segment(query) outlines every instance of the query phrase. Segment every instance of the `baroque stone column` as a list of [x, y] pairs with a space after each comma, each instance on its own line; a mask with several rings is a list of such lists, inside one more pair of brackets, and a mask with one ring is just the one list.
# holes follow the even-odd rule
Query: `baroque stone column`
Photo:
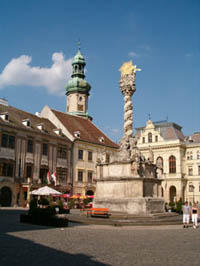
[[120, 84], [120, 89], [124, 97], [124, 137], [125, 137], [129, 139], [133, 134], [133, 109], [132, 100], [131, 98], [134, 92], [136, 91], [135, 82], [136, 71], [141, 71], [141, 69], [137, 69], [136, 65], [133, 65], [131, 60], [130, 62], [126, 62], [120, 67], [121, 76], [119, 84]]

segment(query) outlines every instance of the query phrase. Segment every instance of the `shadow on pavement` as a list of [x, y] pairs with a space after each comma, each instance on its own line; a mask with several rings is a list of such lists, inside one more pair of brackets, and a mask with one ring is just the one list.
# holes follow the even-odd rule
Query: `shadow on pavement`
[[50, 229], [51, 227], [38, 226], [27, 224], [21, 224], [19, 221], [19, 215], [26, 212], [22, 210], [0, 210], [0, 266], [23, 266], [27, 265], [32, 266], [77, 266], [109, 266], [108, 264], [104, 264], [100, 262], [95, 261], [92, 257], [81, 253], [77, 254], [72, 254], [47, 247], [29, 240], [24, 239], [11, 235], [11, 232], [24, 231], [29, 230], [34, 231], [32, 230]]

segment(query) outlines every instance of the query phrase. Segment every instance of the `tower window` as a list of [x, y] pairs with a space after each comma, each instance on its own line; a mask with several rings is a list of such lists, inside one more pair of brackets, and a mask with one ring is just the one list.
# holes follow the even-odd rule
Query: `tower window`
[[78, 111], [83, 111], [83, 105], [79, 104], [78, 105]]
[[145, 143], [145, 137], [142, 138], [142, 143]]

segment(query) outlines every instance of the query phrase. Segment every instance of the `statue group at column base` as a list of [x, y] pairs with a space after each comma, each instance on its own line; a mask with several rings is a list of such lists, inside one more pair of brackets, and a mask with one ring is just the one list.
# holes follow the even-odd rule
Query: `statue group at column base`
[[157, 166], [152, 163], [153, 159], [150, 150], [150, 155], [147, 160], [141, 155], [136, 145], [136, 142], [134, 138], [128, 139], [124, 139], [121, 144], [121, 147], [118, 155], [111, 159], [111, 163], [106, 163], [103, 157], [101, 161], [98, 161], [97, 167], [96, 190], [94, 204], [94, 208], [109, 208], [110, 211], [144, 216], [145, 215], [149, 215], [153, 213], [160, 213], [164, 212], [164, 199], [162, 198], [161, 185], [162, 180], [157, 175]]

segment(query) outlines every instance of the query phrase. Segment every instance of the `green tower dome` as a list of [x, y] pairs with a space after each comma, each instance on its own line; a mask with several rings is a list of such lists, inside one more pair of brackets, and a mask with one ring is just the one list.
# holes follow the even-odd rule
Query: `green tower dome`
[[91, 88], [90, 84], [86, 81], [83, 79], [79, 77], [73, 77], [71, 80], [70, 79], [66, 85], [66, 94], [68, 94], [74, 92], [80, 92], [85, 93], [89, 95], [89, 91]]
[[70, 94], [68, 93], [78, 92], [85, 93], [88, 95], [89, 95], [89, 91], [91, 88], [90, 84], [86, 81], [84, 79], [85, 77], [84, 72], [84, 68], [86, 64], [83, 55], [81, 54], [80, 47], [79, 47], [77, 52], [72, 61], [72, 72], [71, 79], [67, 83], [65, 87], [66, 91], [66, 95]]

